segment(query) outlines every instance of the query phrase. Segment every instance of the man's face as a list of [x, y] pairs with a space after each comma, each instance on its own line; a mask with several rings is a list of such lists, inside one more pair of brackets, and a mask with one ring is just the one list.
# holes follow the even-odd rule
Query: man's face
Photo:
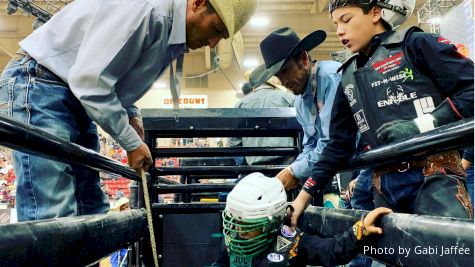
[[341, 7], [334, 10], [331, 15], [334, 23], [337, 29], [336, 33], [343, 45], [353, 53], [365, 50], [369, 47], [370, 40], [376, 33], [376, 24], [380, 18], [379, 12], [375, 13], [375, 8], [373, 7], [368, 14], [364, 14], [362, 9], [358, 7]]
[[299, 95], [303, 94], [308, 81], [309, 75], [310, 61], [309, 63], [308, 57], [305, 51], [300, 58], [298, 63], [293, 59], [288, 60], [277, 73], [275, 76], [279, 78], [283, 86], [292, 91], [294, 95]]
[[220, 40], [224, 38], [225, 39], [229, 37], [228, 31], [223, 22], [216, 12], [209, 12], [205, 0], [194, 0], [188, 2], [188, 6], [186, 18], [186, 42], [188, 47], [194, 50], [206, 46], [215, 47]]

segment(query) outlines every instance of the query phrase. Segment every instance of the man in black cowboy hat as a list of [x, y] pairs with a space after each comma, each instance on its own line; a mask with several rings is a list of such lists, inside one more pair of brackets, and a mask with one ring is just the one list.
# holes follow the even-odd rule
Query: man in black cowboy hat
[[294, 189], [298, 184], [299, 180], [305, 181], [311, 174], [313, 163], [321, 156], [321, 152], [330, 140], [330, 136], [336, 131], [336, 126], [328, 124], [333, 113], [332, 106], [337, 87], [340, 81], [340, 75], [336, 73], [341, 64], [335, 61], [312, 61], [308, 52], [323, 42], [326, 37], [326, 33], [320, 30], [313, 32], [301, 40], [292, 29], [286, 27], [277, 30], [268, 35], [260, 44], [261, 52], [266, 63], [258, 67], [250, 76], [250, 82], [253, 87], [257, 87], [275, 75], [281, 80], [282, 84], [296, 95], [295, 105], [298, 120], [302, 126], [304, 132], [303, 151], [294, 162], [277, 174], [277, 178], [281, 180], [287, 190]]

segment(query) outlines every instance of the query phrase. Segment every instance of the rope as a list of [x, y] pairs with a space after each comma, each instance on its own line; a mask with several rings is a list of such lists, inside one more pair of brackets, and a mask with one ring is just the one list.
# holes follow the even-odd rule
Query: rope
[[146, 176], [144, 171], [142, 169], [141, 173], [141, 177], [144, 196], [144, 200], [146, 209], [147, 220], [148, 224], [151, 245], [152, 249], [152, 253], [155, 267], [159, 267], [158, 261], [158, 257], [156, 247], [155, 237], [154, 232], [152, 220], [152, 215], [150, 203], [150, 199], [148, 191], [147, 181]]

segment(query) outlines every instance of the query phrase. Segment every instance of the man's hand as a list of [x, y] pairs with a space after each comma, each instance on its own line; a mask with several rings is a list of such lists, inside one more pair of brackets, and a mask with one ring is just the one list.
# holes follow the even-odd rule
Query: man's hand
[[383, 216], [392, 212], [392, 210], [388, 208], [382, 207], [380, 207], [373, 210], [366, 215], [364, 219], [363, 224], [366, 230], [367, 235], [375, 234], [379, 234], [379, 235], [383, 233], [383, 230], [375, 225], [376, 221], [377, 221]]
[[291, 218], [291, 228], [293, 231], [297, 227], [297, 223], [298, 219], [303, 212], [305, 210], [312, 199], [312, 196], [308, 193], [303, 190], [301, 190], [299, 194], [292, 204], [290, 205], [293, 207], [293, 211], [289, 209], [287, 210], [292, 212], [291, 214], [286, 214], [288, 215], [286, 216]]
[[416, 125], [414, 121], [395, 120], [390, 122], [384, 123], [381, 127], [377, 129], [377, 138], [384, 144], [392, 143], [400, 140], [408, 138], [420, 133], [418, 126]]
[[276, 177], [277, 178], [281, 181], [284, 186], [285, 190], [288, 191], [295, 189], [298, 186], [299, 182], [298, 178], [296, 178], [290, 168], [291, 167], [286, 167], [277, 174]]
[[148, 147], [145, 143], [142, 143], [138, 148], [134, 150], [129, 152], [128, 150], [127, 154], [128, 162], [129, 166], [135, 170], [139, 175], [141, 175], [141, 171], [147, 171], [149, 167], [153, 164], [151, 153]]
[[141, 118], [139, 117], [130, 117], [129, 119], [129, 123], [134, 129], [137, 133], [143, 142], [144, 138], [144, 133], [143, 122]]

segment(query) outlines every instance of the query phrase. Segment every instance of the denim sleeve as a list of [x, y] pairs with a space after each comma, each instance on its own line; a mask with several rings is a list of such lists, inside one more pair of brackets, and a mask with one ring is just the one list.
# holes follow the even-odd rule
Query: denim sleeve
[[[322, 64], [319, 68], [324, 68], [319, 73], [318, 77], [320, 81], [318, 90], [322, 90], [321, 92], [324, 98], [322, 107], [318, 114], [319, 120], [315, 122], [317, 130], [313, 136], [309, 136], [304, 129], [303, 150], [294, 163], [292, 163], [291, 167], [295, 175], [300, 179], [305, 179], [312, 175], [312, 168], [319, 162], [321, 157], [327, 146], [331, 142], [330, 135], [331, 135], [330, 131], [335, 131], [330, 126], [330, 119], [334, 110], [334, 106], [335, 96], [341, 77], [335, 73], [325, 69], [327, 65]], [[338, 67], [336, 64], [335, 66], [328, 69], [335, 69], [335, 72]]]
[[[80, 101], [89, 116], [117, 141], [126, 151], [132, 151], [141, 145], [142, 141], [138, 135], [128, 122], [128, 114], [117, 95], [115, 88], [117, 82], [122, 77], [134, 66], [139, 59], [147, 37], [149, 25], [147, 14], [136, 12], [132, 13], [127, 20], [123, 21], [124, 25], [117, 27], [117, 21], [113, 18], [128, 17], [126, 9], [116, 11], [126, 13], [103, 17], [95, 16], [90, 23], [95, 26], [91, 28], [80, 44], [76, 60], [70, 71], [68, 82], [73, 93]], [[98, 14], [111, 11], [101, 10], [104, 8], [99, 6]], [[134, 112], [133, 108], [128, 110]]]
[[338, 87], [327, 118], [327, 129], [328, 136], [324, 146], [321, 147], [317, 157], [312, 167], [312, 175], [304, 184], [303, 189], [311, 195], [315, 194], [317, 190], [321, 190], [330, 179], [334, 176], [337, 171], [345, 166], [349, 158], [355, 152], [357, 133], [357, 127], [355, 122], [349, 105], [343, 92], [341, 84]]
[[138, 107], [135, 105], [130, 105], [130, 106], [125, 108], [129, 118], [132, 117], [141, 117], [140, 115], [140, 111]]

